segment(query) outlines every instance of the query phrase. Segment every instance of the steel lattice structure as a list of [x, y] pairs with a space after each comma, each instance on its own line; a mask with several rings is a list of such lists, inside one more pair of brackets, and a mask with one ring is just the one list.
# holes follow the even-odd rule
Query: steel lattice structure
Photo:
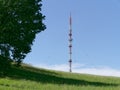
[[69, 62], [70, 70], [68, 71], [72, 72], [72, 18], [70, 13], [70, 19], [69, 20], [70, 24], [69, 33], [69, 53], [70, 57], [69, 58]]

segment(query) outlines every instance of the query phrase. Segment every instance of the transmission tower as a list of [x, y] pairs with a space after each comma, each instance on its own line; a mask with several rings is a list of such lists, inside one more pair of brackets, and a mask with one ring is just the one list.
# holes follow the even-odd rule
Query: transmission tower
[[69, 25], [70, 23], [69, 34], [69, 56], [70, 54], [69, 61], [69, 68], [70, 66], [69, 72], [72, 72], [72, 18], [70, 13]]

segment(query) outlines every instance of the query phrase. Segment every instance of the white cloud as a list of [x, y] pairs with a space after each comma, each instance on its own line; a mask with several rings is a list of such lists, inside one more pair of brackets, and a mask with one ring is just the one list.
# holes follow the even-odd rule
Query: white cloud
[[92, 74], [96, 75], [109, 76], [115, 76], [120, 77], [120, 70], [116, 70], [111, 68], [83, 68], [79, 69], [73, 69], [74, 72], [81, 73]]
[[[72, 71], [75, 73], [80, 73], [91, 74], [95, 75], [110, 76], [115, 76], [120, 77], [120, 70], [116, 70], [108, 67], [89, 67], [83, 64], [80, 64], [76, 63], [72, 65]], [[41, 65], [34, 65], [34, 66], [47, 69], [55, 70], [64, 71], [68, 72], [69, 70], [69, 68], [68, 64], [53, 65], [39, 64]]]

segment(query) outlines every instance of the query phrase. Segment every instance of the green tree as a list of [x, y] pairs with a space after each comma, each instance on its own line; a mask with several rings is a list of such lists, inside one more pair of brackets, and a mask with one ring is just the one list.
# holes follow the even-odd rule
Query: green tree
[[18, 66], [19, 66], [22, 61], [25, 57], [31, 50], [31, 46], [33, 45], [33, 42], [37, 34], [42, 31], [45, 30], [46, 27], [45, 26], [43, 23], [43, 21], [45, 17], [41, 12], [41, 8], [42, 4], [41, 5], [42, 0], [0, 0], [0, 55], [4, 57], [9, 58], [16, 62]]

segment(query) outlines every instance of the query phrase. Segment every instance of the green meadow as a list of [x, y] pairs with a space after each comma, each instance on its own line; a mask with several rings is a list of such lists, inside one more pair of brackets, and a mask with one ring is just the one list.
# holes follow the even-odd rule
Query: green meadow
[[120, 90], [120, 78], [116, 77], [109, 77], [101, 76], [91, 75], [83, 74], [71, 73], [55, 71], [49, 70], [41, 69], [26, 65], [23, 66], [19, 68], [14, 67], [6, 73], [6, 76], [1, 76], [0, 79], [0, 90]]

